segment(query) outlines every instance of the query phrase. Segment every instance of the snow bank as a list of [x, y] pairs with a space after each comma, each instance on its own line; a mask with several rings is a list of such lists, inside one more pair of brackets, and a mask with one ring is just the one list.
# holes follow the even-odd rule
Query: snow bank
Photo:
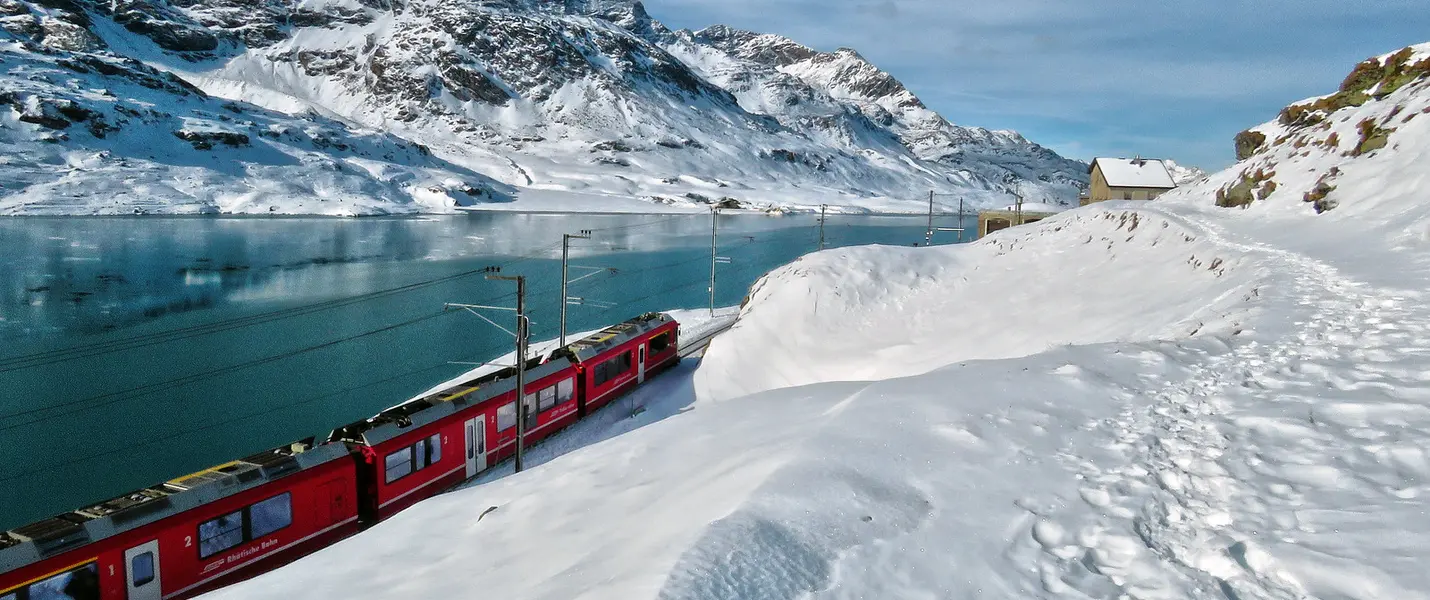
[[[726, 398], [783, 387], [835, 380], [861, 380], [914, 375], [960, 361], [1016, 357], [1043, 352], [1059, 345], [1183, 338], [1193, 335], [1224, 334], [1246, 325], [1259, 271], [1238, 251], [1221, 248], [1176, 218], [1127, 206], [1123, 208], [1079, 210], [1026, 227], [998, 233], [973, 244], [930, 248], [856, 247], [813, 253], [764, 277], [753, 286], [748, 306], [736, 328], [716, 341], [695, 379], [702, 398]], [[761, 353], [739, 352], [736, 348], [762, 348]]]

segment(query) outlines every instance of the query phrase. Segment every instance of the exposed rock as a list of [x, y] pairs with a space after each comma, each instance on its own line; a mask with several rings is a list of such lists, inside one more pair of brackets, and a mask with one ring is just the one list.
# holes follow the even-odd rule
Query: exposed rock
[[24, 4], [16, 0], [0, 0], [0, 17], [7, 17], [21, 15], [26, 15], [30, 14], [29, 8]]
[[68, 128], [72, 123], [66, 119], [60, 105], [70, 105], [74, 103], [67, 101], [58, 101], [31, 96], [24, 104], [18, 120], [56, 130]]
[[593, 163], [610, 166], [629, 167], [633, 164], [629, 160], [619, 157], [600, 156], [593, 159]]
[[41, 27], [42, 43], [51, 48], [73, 52], [92, 52], [106, 47], [101, 39], [96, 36], [83, 26], [53, 18], [47, 17], [42, 19], [40, 23]]
[[22, 38], [37, 39], [43, 35], [43, 29], [38, 18], [32, 14], [26, 13], [17, 15], [0, 18], [0, 28]]
[[250, 138], [246, 135], [241, 133], [225, 131], [206, 131], [180, 130], [173, 132], [175, 136], [191, 143], [195, 149], [202, 150], [212, 149], [214, 143], [221, 143], [230, 147], [249, 146]]
[[1389, 136], [1395, 129], [1378, 126], [1373, 119], [1365, 119], [1358, 123], [1358, 129], [1360, 133], [1360, 139], [1355, 149], [1352, 153], [1356, 157], [1385, 147], [1388, 142]]
[[594, 144], [592, 148], [593, 152], [605, 151], [614, 152], [620, 152], [624, 153], [633, 151], [632, 147], [623, 141], [617, 140], [609, 140]]
[[1266, 142], [1266, 136], [1262, 133], [1255, 131], [1248, 130], [1238, 133], [1235, 139], [1235, 148], [1237, 160], [1244, 160], [1254, 155]]
[[218, 48], [219, 40], [215, 34], [176, 10], [165, 5], [152, 3], [146, 0], [115, 0], [115, 2], [95, 4], [96, 8], [109, 11], [113, 20], [132, 32], [146, 36], [163, 49], [179, 52], [208, 52]]

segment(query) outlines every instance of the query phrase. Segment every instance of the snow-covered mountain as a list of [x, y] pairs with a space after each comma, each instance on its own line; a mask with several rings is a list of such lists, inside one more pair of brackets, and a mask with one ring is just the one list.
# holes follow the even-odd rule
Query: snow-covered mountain
[[[289, 213], [348, 215], [427, 210], [506, 198], [510, 189], [476, 172], [432, 156], [425, 147], [389, 134], [355, 129], [342, 122], [310, 113], [290, 115], [211, 97], [180, 77], [107, 50], [100, 18], [81, 5], [52, 2], [48, 5], [2, 0], [0, 15], [0, 130], [0, 214]], [[170, 32], [153, 34], [172, 43], [193, 43], [202, 36]]]
[[[596, 204], [600, 197], [642, 197], [656, 207], [735, 203], [756, 208], [811, 206], [826, 203], [860, 209], [917, 211], [928, 190], [961, 194], [974, 206], [1006, 203], [1013, 190], [1050, 199], [1071, 198], [1087, 180], [1082, 166], [1012, 133], [954, 126], [927, 108], [899, 82], [849, 49], [823, 54], [783, 38], [716, 27], [698, 32], [671, 31], [650, 17], [641, 3], [628, 0], [417, 0], [382, 2], [351, 0], [122, 0], [0, 0], [0, 45], [6, 65], [0, 83], [10, 108], [0, 142], [14, 147], [15, 163], [4, 168], [0, 212], [196, 211], [361, 213], [446, 210], [453, 206], [557, 194]], [[343, 147], [325, 160], [357, 169], [356, 179], [337, 187], [304, 183], [303, 175], [272, 170], [296, 153], [318, 161], [325, 148], [259, 137], [257, 131], [277, 124], [322, 123]], [[144, 171], [127, 176], [135, 200], [112, 203], [116, 185], [91, 198], [65, 185], [76, 175], [33, 166], [69, 162], [108, 151], [104, 160], [146, 161]], [[105, 124], [129, 99], [168, 116], [140, 125], [131, 118], [113, 140], [29, 115], [41, 104], [70, 102], [105, 114]], [[96, 61], [142, 71], [182, 90], [129, 91], [126, 76], [106, 69], [76, 71], [65, 66]], [[248, 137], [249, 143], [185, 146], [189, 124]], [[142, 189], [175, 179], [205, 182], [152, 195]], [[345, 138], [415, 149], [413, 160]], [[80, 91], [113, 89], [110, 101]], [[241, 125], [227, 124], [213, 115], [240, 115]], [[347, 206], [335, 211], [327, 205], [340, 197]], [[129, 142], [140, 135], [166, 143]]]
[[1176, 185], [1181, 186], [1189, 184], [1207, 176], [1207, 172], [1198, 167], [1181, 165], [1174, 161], [1169, 159], [1163, 159], [1163, 162]]

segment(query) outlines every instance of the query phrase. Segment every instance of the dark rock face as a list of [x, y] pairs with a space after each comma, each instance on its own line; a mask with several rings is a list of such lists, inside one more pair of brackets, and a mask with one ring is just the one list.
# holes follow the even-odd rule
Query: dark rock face
[[250, 146], [250, 138], [246, 135], [241, 133], [224, 131], [197, 131], [181, 130], [173, 132], [175, 136], [192, 144], [195, 149], [200, 150], [211, 149], [216, 142], [231, 147]]
[[73, 52], [92, 52], [104, 48], [103, 42], [83, 25], [54, 18], [47, 17], [40, 21], [40, 31], [41, 42], [48, 47]]
[[152, 18], [146, 14], [138, 11], [115, 14], [115, 20], [129, 30], [147, 36], [164, 49], [182, 52], [203, 52], [215, 50], [218, 46], [218, 38], [211, 33], [204, 30], [186, 27], [180, 24]]
[[56, 130], [69, 128], [72, 123], [64, 117], [57, 102], [43, 99], [31, 99], [22, 110], [18, 120]]

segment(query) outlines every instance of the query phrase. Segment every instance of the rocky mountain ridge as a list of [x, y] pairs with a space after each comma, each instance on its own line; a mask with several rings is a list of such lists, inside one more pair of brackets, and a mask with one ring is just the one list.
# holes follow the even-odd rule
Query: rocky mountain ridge
[[[848, 48], [825, 54], [783, 38], [716, 26], [698, 32], [670, 30], [650, 17], [641, 3], [627, 0], [302, 0], [292, 3], [269, 0], [0, 0], [6, 63], [38, 60], [26, 54], [55, 56], [54, 65], [88, 60], [133, 62], [201, 95], [268, 116], [305, 115], [351, 130], [371, 130], [428, 149], [442, 174], [422, 177], [372, 172], [384, 195], [373, 201], [397, 212], [447, 210], [454, 206], [521, 198], [524, 190], [642, 198], [659, 204], [696, 206], [717, 201], [757, 208], [797, 208], [825, 203], [863, 210], [912, 210], [928, 190], [964, 194], [972, 206], [1004, 203], [1013, 193], [1069, 200], [1086, 181], [1085, 168], [1015, 134], [953, 125], [928, 108], [898, 81]], [[93, 139], [43, 140], [54, 131], [24, 116], [24, 107], [12, 109], [18, 130], [9, 143], [40, 143], [83, 152], [104, 145]], [[0, 211], [42, 210], [48, 196], [30, 184], [21, 193], [0, 194]], [[0, 78], [0, 91], [15, 94], [17, 73], [14, 68]], [[209, 145], [210, 160], [231, 161], [228, 145]], [[212, 209], [228, 212], [234, 203], [199, 201]]]

